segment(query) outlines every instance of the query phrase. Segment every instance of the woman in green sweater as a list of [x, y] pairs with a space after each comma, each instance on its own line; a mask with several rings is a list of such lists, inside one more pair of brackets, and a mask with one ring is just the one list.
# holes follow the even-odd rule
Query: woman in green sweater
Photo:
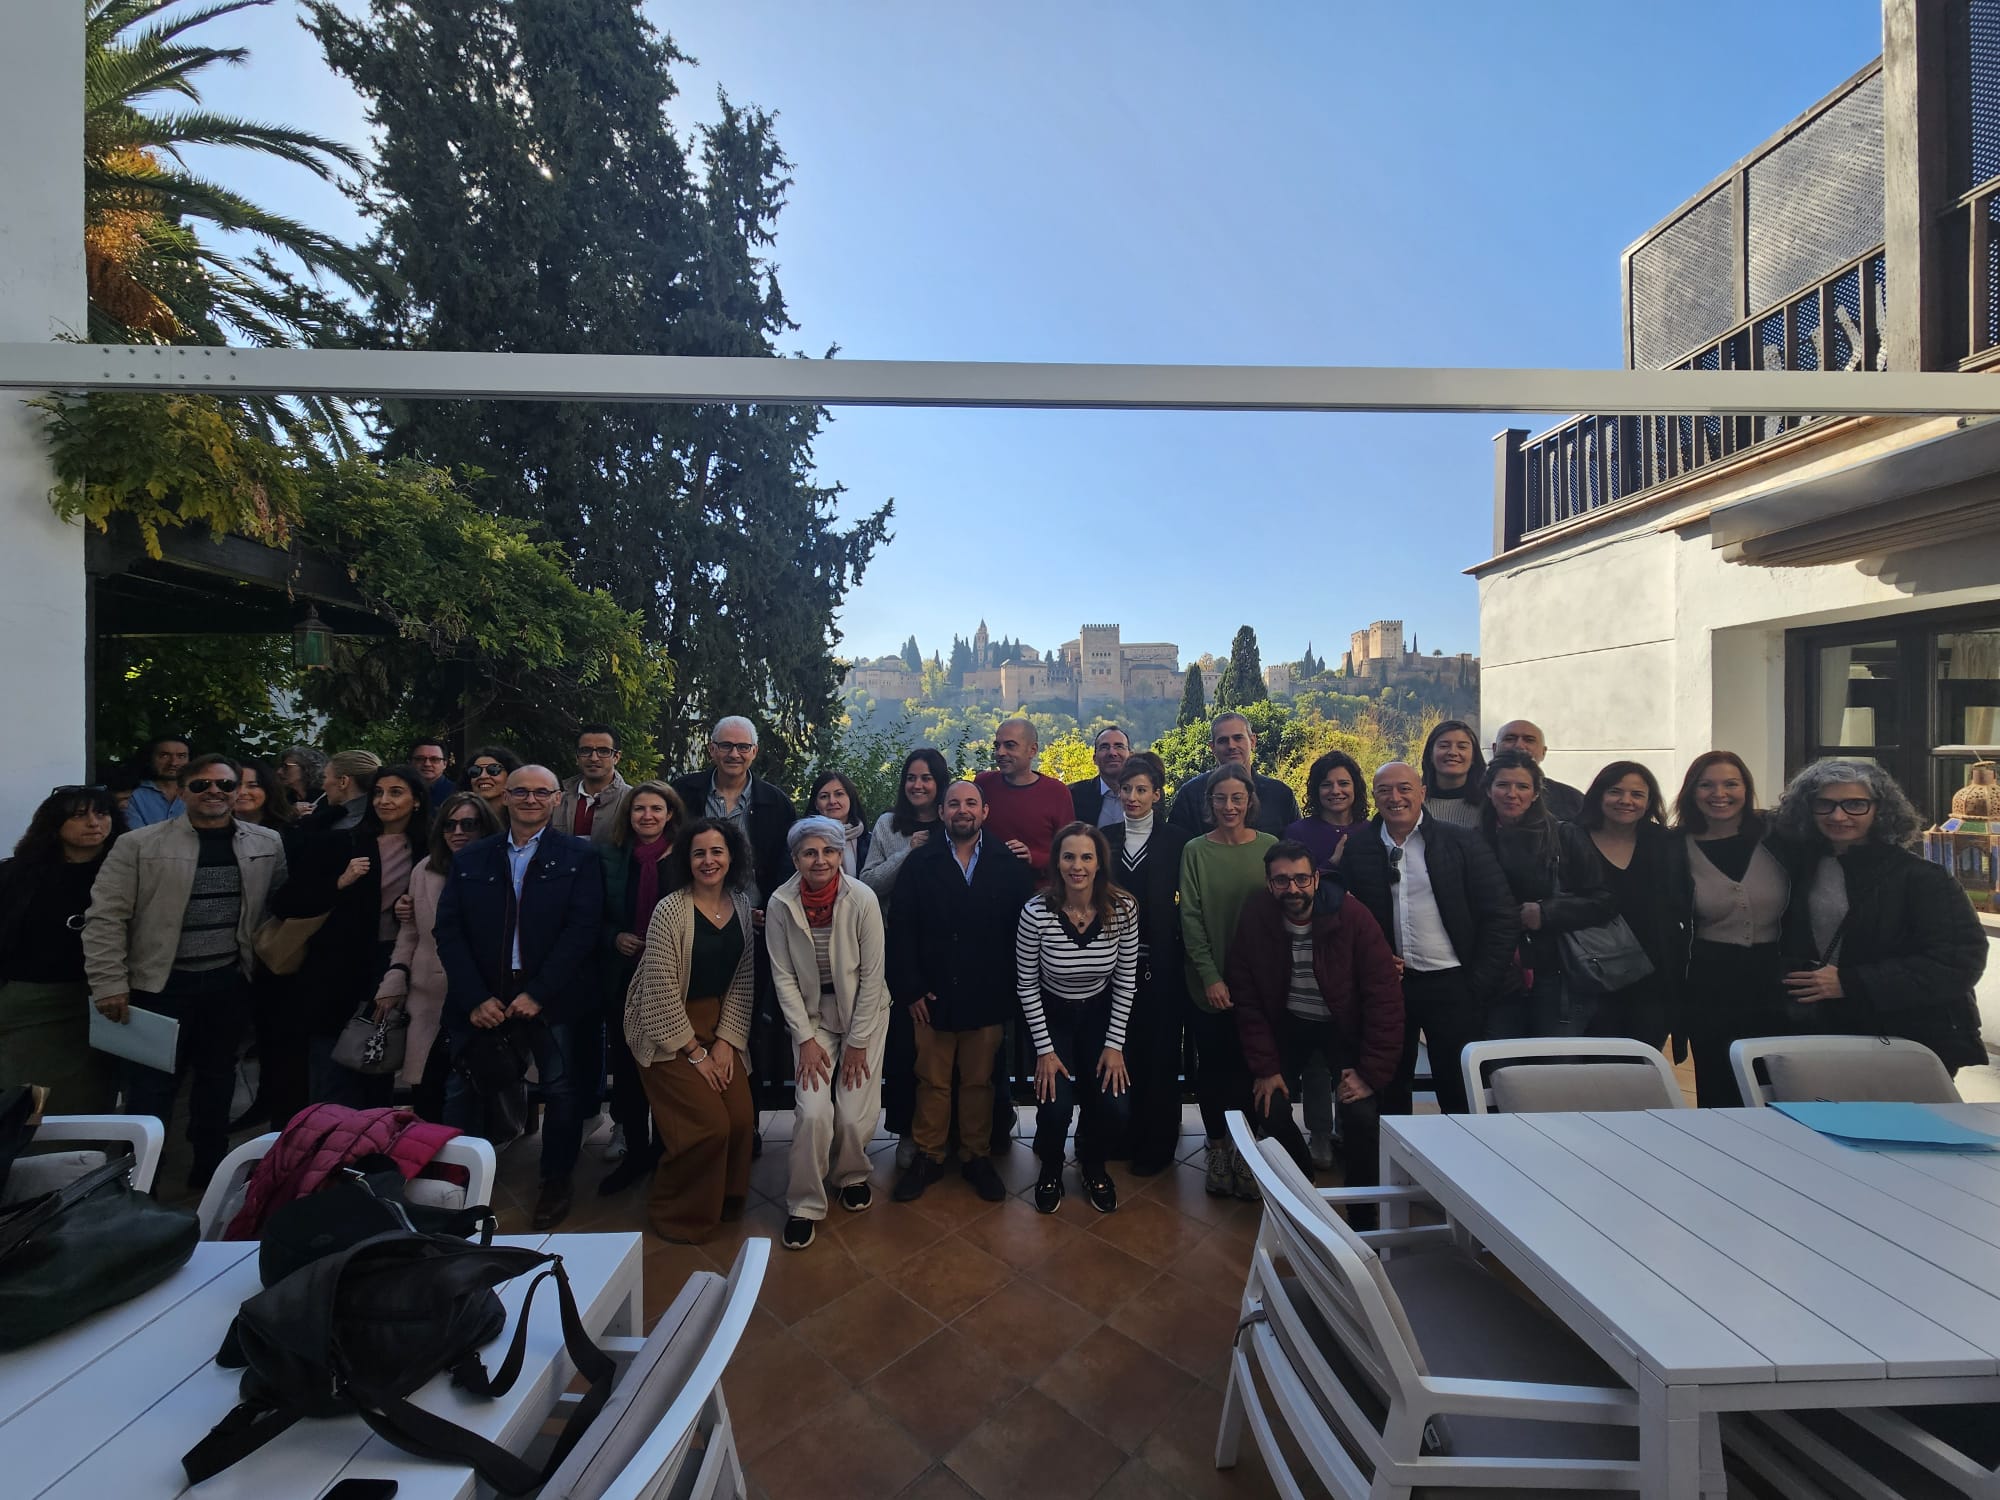
[[1185, 844], [1181, 864], [1180, 908], [1189, 990], [1194, 1006], [1191, 1029], [1197, 1049], [1196, 1096], [1208, 1141], [1205, 1189], [1211, 1195], [1256, 1199], [1254, 1180], [1227, 1138], [1226, 1113], [1250, 1108], [1250, 1082], [1241, 1053], [1229, 990], [1223, 977], [1229, 947], [1244, 903], [1266, 881], [1262, 855], [1277, 840], [1254, 827], [1259, 802], [1251, 773], [1239, 764], [1224, 764], [1210, 776], [1207, 789], [1213, 826], [1206, 834]]

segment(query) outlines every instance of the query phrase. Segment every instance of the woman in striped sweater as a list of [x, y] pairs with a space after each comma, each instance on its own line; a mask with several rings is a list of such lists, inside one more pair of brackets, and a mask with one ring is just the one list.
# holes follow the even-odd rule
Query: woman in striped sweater
[[1052, 878], [1047, 888], [1023, 907], [1017, 930], [1017, 980], [1020, 1002], [1036, 1048], [1035, 1090], [1038, 1103], [1035, 1150], [1041, 1164], [1034, 1200], [1038, 1212], [1054, 1213], [1063, 1198], [1064, 1143], [1073, 1117], [1080, 1110], [1076, 1139], [1079, 1176], [1091, 1207], [1106, 1214], [1116, 1209], [1116, 1193], [1104, 1166], [1111, 1140], [1123, 1133], [1129, 1110], [1125, 1032], [1136, 988], [1139, 926], [1136, 902], [1112, 883], [1108, 845], [1097, 827], [1076, 821], [1059, 830], [1052, 844]]

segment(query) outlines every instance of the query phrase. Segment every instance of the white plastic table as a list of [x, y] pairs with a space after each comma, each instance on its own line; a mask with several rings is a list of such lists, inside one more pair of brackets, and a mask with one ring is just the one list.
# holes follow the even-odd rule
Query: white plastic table
[[[105, 1310], [57, 1336], [0, 1357], [0, 1491], [12, 1497], [120, 1497], [125, 1500], [178, 1496], [312, 1499], [345, 1477], [398, 1480], [398, 1500], [468, 1500], [476, 1491], [470, 1468], [413, 1457], [377, 1438], [358, 1417], [301, 1421], [244, 1460], [194, 1488], [186, 1480], [179, 1459], [236, 1404], [240, 1372], [216, 1367], [213, 1358], [239, 1304], [259, 1290], [255, 1243], [205, 1241], [176, 1275], [136, 1300]], [[505, 1398], [479, 1399], [436, 1377], [412, 1399], [519, 1453], [553, 1408], [574, 1371], [563, 1349], [558, 1298], [546, 1287], [533, 1307], [522, 1375]], [[585, 1327], [593, 1336], [641, 1333], [641, 1242], [637, 1233], [503, 1235], [495, 1243], [561, 1252]], [[529, 1276], [500, 1286], [510, 1338]]]
[[[2000, 1400], [2000, 1154], [1854, 1150], [1767, 1108], [1383, 1118], [1383, 1182], [1420, 1185], [1639, 1393], [1644, 1495], [1682, 1500], [1725, 1491], [1716, 1414], [1722, 1411], [1880, 1406]], [[1940, 1106], [1959, 1122], [2000, 1135], [2000, 1106]]]

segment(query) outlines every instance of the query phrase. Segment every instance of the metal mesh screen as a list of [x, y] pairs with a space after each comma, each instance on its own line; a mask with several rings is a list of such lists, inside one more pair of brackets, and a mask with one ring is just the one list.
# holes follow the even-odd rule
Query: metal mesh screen
[[1841, 276], [1832, 286], [1833, 314], [1829, 329], [1830, 347], [1826, 357], [1826, 368], [1837, 371], [1859, 370], [1863, 362], [1859, 352], [1862, 336], [1861, 297], [1861, 271], [1857, 268]]
[[1971, 131], [1971, 182], [1958, 184], [1958, 190], [1968, 189], [2000, 175], [2000, 0], [1970, 0]]
[[1749, 304], [1753, 309], [1775, 303], [1880, 243], [1884, 239], [1882, 87], [1878, 73], [1798, 133], [1749, 166], [1748, 241]]
[[1633, 253], [1631, 264], [1631, 309], [1634, 368], [1661, 368], [1684, 356], [1692, 346], [1716, 337], [1738, 320], [1731, 243], [1733, 213], [1726, 188], [1710, 195], [1667, 229]]
[[1817, 370], [1822, 369], [1820, 327], [1820, 306], [1817, 298], [1810, 298], [1797, 304], [1793, 311], [1794, 327], [1794, 367], [1801, 370]]

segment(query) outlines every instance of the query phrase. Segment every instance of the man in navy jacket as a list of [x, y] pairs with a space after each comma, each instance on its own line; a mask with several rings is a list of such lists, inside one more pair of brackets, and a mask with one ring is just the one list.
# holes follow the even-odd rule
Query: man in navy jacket
[[[584, 1109], [595, 1102], [602, 1070], [596, 954], [603, 905], [601, 859], [589, 842], [549, 828], [560, 792], [558, 778], [545, 767], [529, 764], [508, 777], [509, 831], [471, 844], [458, 854], [439, 902], [434, 938], [447, 978], [444, 1021], [454, 1052], [474, 1032], [511, 1024], [524, 1027], [535, 1053], [543, 1102], [541, 1186], [532, 1224], [538, 1229], [552, 1228], [566, 1216], [571, 1204], [571, 1177], [580, 1152]], [[456, 1070], [447, 1084], [446, 1124], [469, 1125], [471, 1096]]]

